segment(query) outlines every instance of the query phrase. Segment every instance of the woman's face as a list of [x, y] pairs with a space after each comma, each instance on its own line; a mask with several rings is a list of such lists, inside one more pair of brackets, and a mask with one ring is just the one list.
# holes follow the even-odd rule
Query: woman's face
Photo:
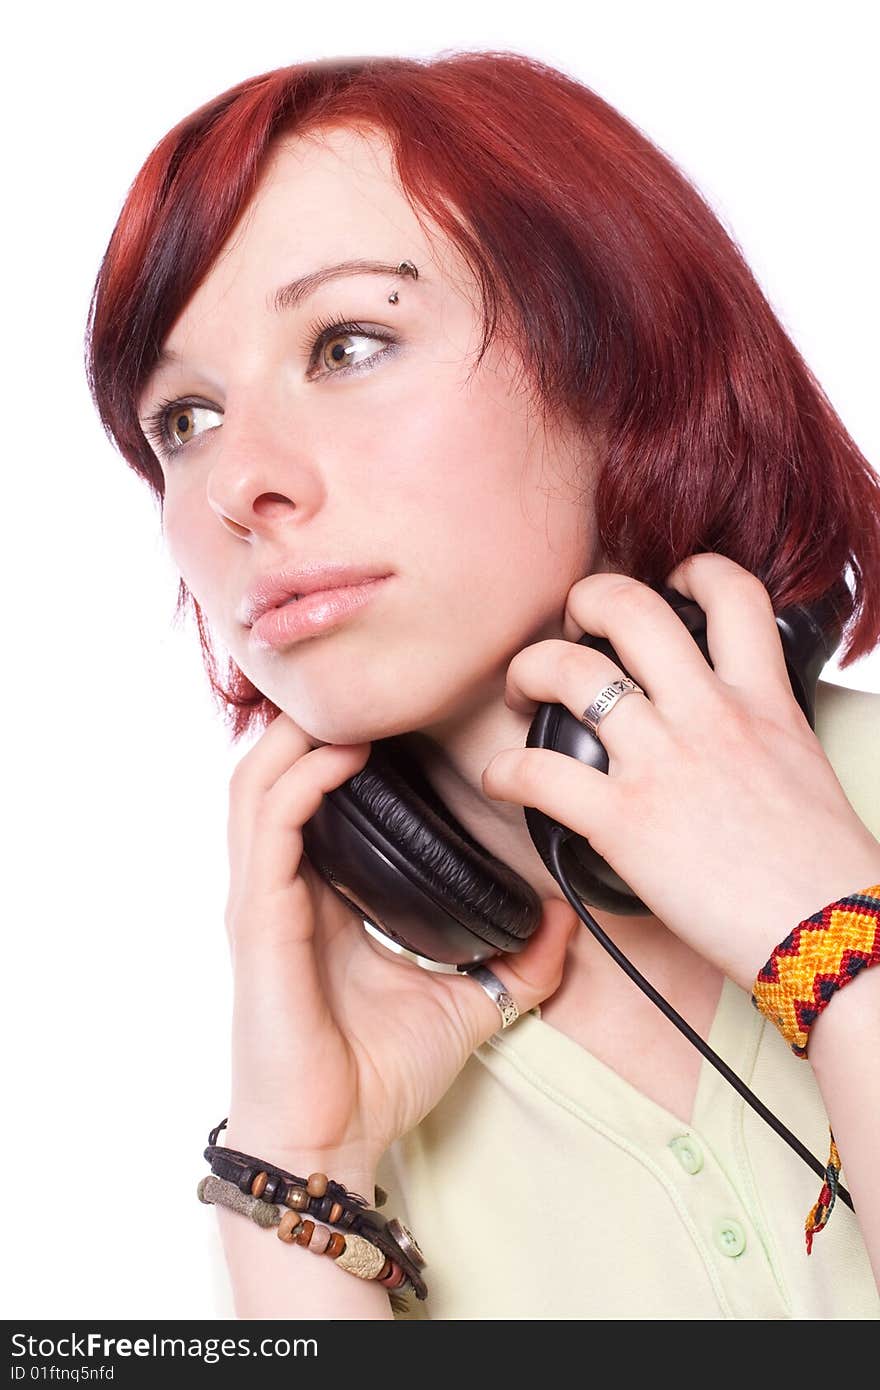
[[[142, 422], [164, 400], [193, 402], [164, 412], [172, 454], [161, 459], [165, 480], [164, 533], [172, 558], [216, 635], [256, 687], [318, 742], [361, 742], [410, 731], [449, 728], [502, 697], [507, 666], [517, 650], [544, 637], [561, 636], [566, 592], [577, 579], [599, 567], [590, 500], [595, 461], [573, 431], [545, 430], [510, 349], [492, 346], [477, 373], [471, 372], [481, 334], [476, 284], [454, 245], [430, 223], [430, 241], [393, 177], [385, 137], [345, 129], [276, 143], [252, 202], [163, 344], [174, 360], [158, 369], [138, 404]], [[243, 619], [245, 592], [260, 578], [292, 565], [371, 565], [390, 575], [358, 611], [314, 635], [279, 648], [260, 645]], [[419, 277], [347, 272], [280, 313], [270, 303], [278, 288], [321, 267], [350, 260], [413, 261]], [[318, 346], [316, 322], [360, 324], [364, 334], [336, 329]]]

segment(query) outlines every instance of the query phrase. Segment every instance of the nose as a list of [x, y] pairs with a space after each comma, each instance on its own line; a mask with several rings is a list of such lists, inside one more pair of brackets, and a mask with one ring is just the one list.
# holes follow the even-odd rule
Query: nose
[[252, 392], [248, 405], [241, 402], [227, 411], [213, 456], [206, 483], [207, 502], [224, 527], [240, 538], [272, 534], [295, 521], [300, 525], [320, 506], [325, 492], [313, 450], [301, 430], [296, 430], [289, 414], [267, 399], [265, 393]]

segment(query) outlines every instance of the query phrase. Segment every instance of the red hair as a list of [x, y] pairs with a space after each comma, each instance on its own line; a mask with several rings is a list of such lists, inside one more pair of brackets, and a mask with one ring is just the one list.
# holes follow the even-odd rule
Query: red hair
[[[844, 668], [880, 643], [880, 479], [859, 450], [775, 315], [737, 246], [685, 175], [631, 123], [589, 88], [550, 66], [514, 52], [445, 52], [433, 58], [351, 57], [282, 67], [241, 82], [184, 117], [152, 150], [129, 191], [96, 278], [86, 336], [86, 370], [96, 409], [112, 442], [163, 504], [163, 474], [137, 419], [136, 402], [168, 333], [249, 202], [273, 139], [337, 127], [377, 129], [387, 137], [402, 190], [419, 218], [424, 210], [458, 247], [481, 288], [484, 333], [478, 364], [497, 331], [514, 343], [545, 410], [601, 434], [600, 470], [594, 499], [598, 536], [611, 568], [656, 585], [689, 553], [722, 552], [762, 580], [776, 610], [832, 594], [848, 632], [837, 661]], [[192, 601], [208, 676], [235, 740], [255, 722], [267, 723], [279, 711], [232, 662], [222, 682], [203, 613], [181, 579], [177, 613]]]

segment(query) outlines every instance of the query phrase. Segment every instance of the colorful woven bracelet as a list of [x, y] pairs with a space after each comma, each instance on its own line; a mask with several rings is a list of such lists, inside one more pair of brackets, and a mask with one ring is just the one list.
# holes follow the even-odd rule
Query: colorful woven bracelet
[[[880, 962], [880, 882], [841, 898], [801, 921], [775, 949], [756, 977], [751, 997], [753, 1005], [777, 1027], [797, 1057], [806, 1059], [811, 1028], [834, 994], [865, 969]], [[826, 1225], [835, 1202], [841, 1163], [833, 1135], [830, 1131], [830, 1152], [822, 1190], [805, 1223], [807, 1253], [811, 1253], [813, 1236]]]

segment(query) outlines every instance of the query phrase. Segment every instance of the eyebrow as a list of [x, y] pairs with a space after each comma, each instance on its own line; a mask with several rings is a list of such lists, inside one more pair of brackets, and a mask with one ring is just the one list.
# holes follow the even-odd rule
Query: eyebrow
[[367, 274], [382, 275], [400, 275], [405, 276], [410, 273], [399, 270], [399, 266], [404, 263], [389, 264], [372, 260], [350, 260], [320, 268], [281, 287], [271, 296], [268, 306], [278, 312], [297, 306], [325, 283], [345, 275]]
[[[392, 264], [372, 260], [354, 259], [321, 267], [282, 286], [267, 297], [267, 309], [280, 313], [298, 306], [325, 284], [341, 277], [361, 274], [382, 275], [399, 275], [416, 280], [410, 273], [399, 269], [402, 262]], [[167, 348], [161, 348], [141, 389], [141, 397], [147, 393], [157, 373], [164, 367], [182, 360], [179, 354]], [[418, 280], [423, 278], [419, 271]]]

